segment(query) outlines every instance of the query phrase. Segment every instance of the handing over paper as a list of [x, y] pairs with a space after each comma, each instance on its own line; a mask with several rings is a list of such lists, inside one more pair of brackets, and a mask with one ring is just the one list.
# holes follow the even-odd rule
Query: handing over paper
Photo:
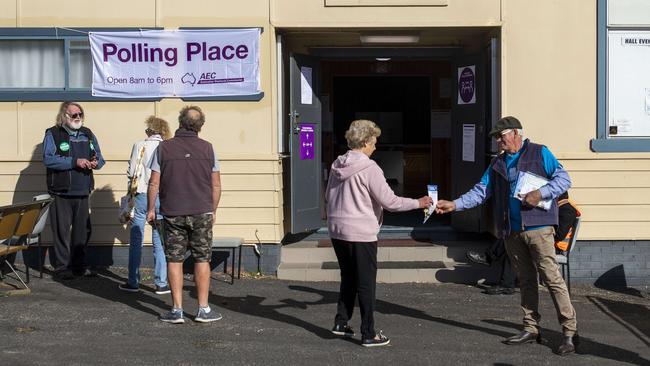
[[[513, 197], [521, 201], [522, 201], [527, 193], [537, 190], [548, 183], [550, 181], [543, 177], [534, 174], [529, 172], [519, 172], [517, 183], [515, 188]], [[541, 200], [537, 206], [545, 210], [549, 210], [551, 206], [552, 200]]]
[[436, 207], [437, 203], [438, 197], [437, 185], [427, 185], [428, 195], [428, 196], [432, 198], [432, 204], [428, 207], [424, 209], [424, 213], [425, 217], [424, 218], [423, 223], [427, 223], [426, 222], [434, 211]]

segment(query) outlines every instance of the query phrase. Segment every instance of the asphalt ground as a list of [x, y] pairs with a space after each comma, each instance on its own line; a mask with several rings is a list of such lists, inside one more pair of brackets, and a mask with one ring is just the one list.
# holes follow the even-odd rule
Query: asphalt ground
[[[170, 309], [171, 296], [153, 294], [150, 276], [146, 276], [141, 292], [135, 294], [122, 292], [116, 287], [127, 277], [124, 269], [114, 268], [100, 273], [99, 277], [57, 282], [47, 275], [42, 279], [32, 277], [30, 294], [0, 297], [0, 365], [336, 365], [650, 365], [650, 296], [647, 292], [627, 289], [616, 292], [587, 287], [573, 287], [573, 300], [578, 316], [578, 326], [582, 339], [577, 354], [561, 357], [552, 353], [562, 338], [552, 302], [544, 290], [540, 291], [540, 299], [544, 344], [509, 346], [502, 343], [503, 338], [519, 332], [522, 314], [518, 304], [520, 295], [484, 295], [478, 287], [455, 284], [377, 284], [376, 326], [392, 339], [389, 346], [368, 349], [360, 346], [358, 308], [351, 322], [358, 336], [350, 339], [337, 337], [331, 334], [338, 292], [338, 282], [298, 282], [248, 277], [229, 285], [221, 274], [212, 282], [210, 297], [211, 307], [224, 315], [222, 320], [208, 325], [191, 321], [196, 312], [196, 298], [193, 282], [185, 281], [184, 304], [187, 318], [185, 324], [173, 325], [157, 321], [157, 315]], [[9, 294], [5, 285], [0, 294]]]

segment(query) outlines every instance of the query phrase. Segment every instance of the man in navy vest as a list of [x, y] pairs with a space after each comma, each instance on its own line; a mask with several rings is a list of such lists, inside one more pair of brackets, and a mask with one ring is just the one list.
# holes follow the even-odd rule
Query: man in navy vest
[[[523, 139], [521, 122], [514, 117], [504, 117], [497, 122], [489, 134], [495, 137], [501, 153], [493, 159], [479, 182], [469, 191], [453, 201], [438, 200], [436, 212], [441, 214], [473, 208], [485, 202], [489, 198], [493, 196], [494, 216], [497, 227], [497, 236], [505, 240], [506, 250], [518, 278], [521, 292], [521, 306], [524, 313], [522, 332], [505, 340], [506, 344], [514, 345], [533, 342], [541, 342], [539, 323], [541, 317], [538, 311], [538, 272], [548, 289], [555, 306], [564, 337], [557, 351], [561, 356], [574, 352], [578, 341], [576, 317], [565, 282], [560, 274], [554, 247], [554, 234], [558, 221], [557, 198], [571, 187], [570, 177], [550, 151], [544, 146]], [[548, 183], [526, 194], [515, 198], [515, 189], [521, 172], [528, 172], [548, 179]], [[538, 207], [541, 200], [552, 200], [549, 210]]]
[[53, 253], [50, 254], [55, 273], [55, 278], [66, 280], [79, 276], [94, 276], [95, 272], [88, 269], [85, 259], [86, 249], [91, 233], [91, 226], [88, 197], [94, 186], [93, 170], [101, 168], [105, 163], [96, 137], [89, 128], [84, 127], [84, 110], [77, 102], [62, 102], [56, 120], [56, 125], [46, 130], [43, 145], [43, 161], [46, 168], [47, 187], [49, 194], [55, 198], [49, 214], [53, 237]]
[[147, 222], [155, 223], [155, 204], [157, 195], [159, 194], [165, 252], [168, 265], [168, 280], [171, 290], [173, 305], [171, 311], [160, 316], [161, 321], [175, 324], [184, 323], [182, 303], [183, 277], [183, 264], [187, 249], [191, 251], [194, 261], [194, 277], [197, 289], [198, 309], [195, 321], [206, 323], [219, 320], [223, 317], [209, 306], [208, 297], [210, 282], [210, 265], [214, 216], [221, 196], [220, 167], [212, 145], [197, 136], [205, 122], [205, 116], [199, 107], [189, 106], [182, 109], [179, 116], [179, 128], [172, 139], [161, 142], [155, 151], [151, 164], [152, 173], [149, 181]]

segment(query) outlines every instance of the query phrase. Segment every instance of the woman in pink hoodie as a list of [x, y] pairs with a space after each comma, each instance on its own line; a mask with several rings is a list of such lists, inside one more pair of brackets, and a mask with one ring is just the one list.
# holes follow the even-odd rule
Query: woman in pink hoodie
[[345, 135], [350, 150], [337, 158], [332, 165], [326, 192], [328, 228], [340, 267], [341, 283], [335, 325], [332, 331], [336, 335], [353, 336], [354, 332], [348, 323], [354, 308], [355, 299], [358, 295], [361, 318], [362, 345], [366, 347], [386, 345], [391, 341], [380, 332], [376, 335], [374, 327], [374, 318], [375, 294], [377, 267], [377, 235], [383, 219], [383, 210], [394, 211], [406, 211], [427, 207], [433, 203], [427, 195], [416, 200], [396, 196], [387, 183], [382, 171], [376, 163], [369, 158], [376, 148], [376, 142], [382, 131], [374, 122], [366, 120], [354, 120]]

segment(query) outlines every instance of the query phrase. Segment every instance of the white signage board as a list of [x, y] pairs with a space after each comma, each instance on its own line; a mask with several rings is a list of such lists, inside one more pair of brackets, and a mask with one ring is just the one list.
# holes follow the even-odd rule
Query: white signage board
[[463, 124], [462, 145], [462, 161], [475, 162], [475, 124]]
[[96, 96], [124, 98], [195, 97], [255, 95], [260, 93], [259, 62], [259, 50], [260, 28], [244, 29], [170, 30], [149, 30], [118, 32], [90, 32], [89, 37], [93, 62], [92, 94]]
[[650, 31], [609, 31], [608, 36], [607, 91], [607, 113], [608, 133], [610, 137], [650, 137], [650, 72], [647, 71], [650, 64]]

